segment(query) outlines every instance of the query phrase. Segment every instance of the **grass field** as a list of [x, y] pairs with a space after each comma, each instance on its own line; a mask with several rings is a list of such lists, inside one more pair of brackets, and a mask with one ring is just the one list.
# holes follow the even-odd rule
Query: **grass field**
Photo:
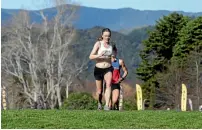
[[50, 128], [54, 129], [65, 128], [63, 129], [70, 128], [117, 128], [115, 129], [122, 128], [131, 128], [135, 129], [142, 128], [196, 128], [202, 128], [202, 113], [198, 112], [187, 112], [165, 111], [121, 111], [123, 112], [115, 111], [79, 111], [57, 110], [9, 110], [7, 111], [2, 111], [1, 119], [2, 119], [1, 126], [3, 129], [16, 128], [20, 129], [21, 128], [31, 129], [32, 128]]

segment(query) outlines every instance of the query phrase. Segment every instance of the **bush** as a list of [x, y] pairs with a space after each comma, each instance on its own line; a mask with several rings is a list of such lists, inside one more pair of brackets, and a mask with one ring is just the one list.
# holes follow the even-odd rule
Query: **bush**
[[123, 110], [137, 110], [137, 105], [134, 99], [127, 99], [123, 100]]
[[62, 108], [64, 109], [75, 110], [96, 110], [97, 108], [97, 101], [93, 98], [91, 94], [82, 92], [83, 93], [79, 92], [75, 92], [77, 93], [72, 93], [70, 94], [68, 99], [65, 100]]
[[[68, 99], [65, 100], [62, 108], [64, 109], [75, 110], [96, 110], [97, 108], [97, 101], [93, 98], [91, 94], [83, 92], [75, 92], [77, 93], [72, 93], [70, 94]], [[124, 99], [123, 104], [123, 109], [126, 110], [137, 110], [137, 108], [136, 101], [133, 99]]]

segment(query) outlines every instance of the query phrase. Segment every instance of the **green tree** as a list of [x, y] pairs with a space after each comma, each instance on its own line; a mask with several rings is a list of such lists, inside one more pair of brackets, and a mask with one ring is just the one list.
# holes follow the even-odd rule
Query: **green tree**
[[182, 28], [188, 23], [189, 19], [189, 18], [182, 15], [174, 12], [174, 13], [164, 17], [158, 21], [155, 27], [154, 31], [151, 32], [148, 39], [144, 41], [144, 49], [141, 51], [140, 55], [142, 59], [142, 62], [137, 70], [137, 74], [140, 79], [144, 81], [143, 88], [143, 93], [144, 98], [150, 99], [150, 107], [153, 107], [155, 98], [155, 88], [158, 87], [158, 83], [155, 77], [156, 76], [157, 72], [161, 72], [166, 69], [166, 64], [169, 62], [173, 55], [173, 49], [175, 45], [179, 39], [179, 33]]
[[173, 56], [174, 56], [173, 59], [177, 59], [181, 62], [185, 59], [190, 52], [190, 51], [194, 50], [197, 51], [202, 49], [202, 17], [197, 17], [197, 18], [187, 23], [188, 24], [184, 27], [182, 29], [179, 34], [179, 41], [175, 46]]

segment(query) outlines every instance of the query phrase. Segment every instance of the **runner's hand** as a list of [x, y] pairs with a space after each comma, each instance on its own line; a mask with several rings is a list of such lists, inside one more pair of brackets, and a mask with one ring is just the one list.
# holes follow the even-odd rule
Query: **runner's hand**
[[112, 58], [109, 56], [105, 56], [106, 51], [103, 51], [100, 55], [99, 53], [99, 58], [104, 58], [102, 59], [108, 58]]
[[104, 55], [106, 51], [102, 51], [100, 55], [99, 53], [99, 57], [105, 56]]
[[123, 78], [118, 78], [120, 79], [116, 82], [117, 84], [122, 82], [123, 80]]

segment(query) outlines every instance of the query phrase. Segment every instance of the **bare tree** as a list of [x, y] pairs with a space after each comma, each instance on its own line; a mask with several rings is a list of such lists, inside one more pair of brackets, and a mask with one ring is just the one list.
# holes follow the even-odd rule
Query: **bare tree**
[[200, 92], [202, 88], [201, 89], [202, 85], [202, 51], [196, 48], [194, 51], [192, 51], [188, 57], [186, 67], [185, 75], [187, 78], [187, 82], [189, 83], [190, 87], [194, 88], [195, 92], [193, 92], [193, 96], [196, 100], [194, 101], [196, 101], [196, 105], [195, 109], [199, 109], [197, 108], [199, 107], [201, 102], [200, 103], [201, 96], [200, 98], [201, 93], [200, 95], [201, 92]]
[[187, 56], [186, 60], [181, 63], [181, 65], [176, 64], [173, 62], [174, 63], [168, 65], [168, 71], [167, 69], [164, 73], [160, 73], [157, 75], [157, 79], [160, 84], [161, 87], [157, 89], [158, 92], [157, 97], [164, 100], [169, 106], [173, 104], [174, 104], [175, 107], [178, 107], [178, 104], [180, 104], [181, 84], [184, 83], [187, 85], [188, 89], [188, 97], [192, 99], [194, 104], [194, 109], [197, 109], [201, 102], [200, 103], [201, 96], [200, 98], [202, 87], [202, 55], [201, 51], [195, 51], [197, 50], [193, 51]]
[[72, 25], [72, 21], [75, 20], [76, 11], [79, 7], [75, 5], [67, 5], [65, 0], [53, 0], [56, 7], [56, 14], [53, 19], [48, 19], [48, 16], [41, 10], [39, 15], [41, 16], [42, 20], [42, 24], [37, 24], [30, 22], [29, 12], [25, 11], [21, 11], [19, 14], [14, 16], [10, 25], [7, 29], [7, 39], [2, 46], [2, 68], [4, 72], [18, 79], [18, 81], [22, 84], [23, 92], [29, 100], [31, 105], [35, 108], [47, 108], [49, 105], [53, 110], [58, 104], [60, 108], [62, 105], [61, 93], [61, 89], [65, 84], [66, 88], [66, 97], [68, 97], [68, 88], [72, 83], [73, 79], [81, 73], [87, 66], [87, 61], [76, 61], [75, 59], [71, 60], [75, 53], [71, 49], [72, 40], [74, 39], [75, 31]]
[[161, 100], [161, 101], [165, 102], [165, 104], [169, 107], [176, 108], [174, 109], [179, 109], [181, 88], [181, 85], [184, 81], [184, 71], [182, 67], [178, 68], [180, 67], [176, 64], [174, 63], [170, 64], [167, 70], [162, 73], [158, 73], [156, 77], [158, 82], [160, 85], [160, 87], [156, 89], [157, 93], [156, 92], [157, 99]]

